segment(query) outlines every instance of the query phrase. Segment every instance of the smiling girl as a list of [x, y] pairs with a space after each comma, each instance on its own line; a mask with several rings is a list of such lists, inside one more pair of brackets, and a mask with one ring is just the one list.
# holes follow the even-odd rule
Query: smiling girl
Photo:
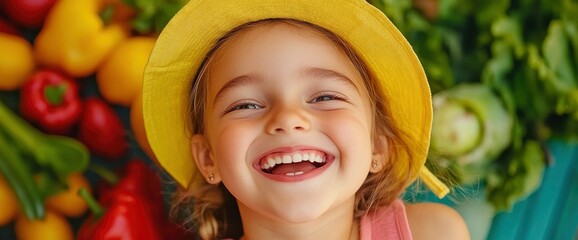
[[175, 16], [158, 39], [145, 72], [143, 95], [145, 124], [150, 143], [160, 164], [180, 185], [173, 209], [196, 224], [200, 238], [285, 239], [469, 239], [463, 220], [452, 209], [439, 204], [425, 203], [406, 206], [399, 198], [405, 188], [419, 176], [441, 196], [447, 193], [423, 165], [427, 154], [431, 124], [431, 103], [428, 85], [420, 64], [407, 42], [383, 14], [363, 1], [347, 0], [320, 1], [254, 0], [231, 1], [223, 0], [191, 1]]

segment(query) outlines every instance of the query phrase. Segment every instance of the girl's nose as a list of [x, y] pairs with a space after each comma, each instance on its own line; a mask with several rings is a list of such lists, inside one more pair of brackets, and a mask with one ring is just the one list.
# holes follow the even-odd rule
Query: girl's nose
[[309, 130], [311, 126], [311, 123], [307, 112], [304, 110], [297, 107], [292, 108], [288, 107], [282, 107], [277, 109], [273, 112], [269, 121], [266, 127], [268, 134], [287, 134], [293, 132], [301, 132]]

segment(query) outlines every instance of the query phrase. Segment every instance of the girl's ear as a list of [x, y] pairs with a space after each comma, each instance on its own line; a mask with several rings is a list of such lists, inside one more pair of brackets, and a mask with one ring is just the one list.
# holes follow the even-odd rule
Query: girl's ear
[[370, 170], [371, 173], [376, 173], [382, 170], [384, 166], [388, 163], [389, 159], [389, 148], [387, 138], [384, 136], [378, 136], [374, 142], [373, 143], [372, 160]]
[[221, 180], [221, 179], [214, 161], [212, 153], [207, 140], [205, 136], [201, 134], [195, 134], [191, 139], [191, 149], [193, 158], [198, 169], [204, 177], [209, 184], [218, 184]]

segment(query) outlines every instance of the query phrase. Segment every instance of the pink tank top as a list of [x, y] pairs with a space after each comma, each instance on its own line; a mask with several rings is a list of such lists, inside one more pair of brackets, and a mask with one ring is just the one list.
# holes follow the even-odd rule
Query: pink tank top
[[369, 212], [368, 215], [362, 217], [360, 223], [360, 240], [380, 240], [384, 239], [393, 240], [411, 240], [412, 238], [407, 218], [404, 204], [401, 200], [397, 199], [390, 206], [377, 209], [378, 210]]

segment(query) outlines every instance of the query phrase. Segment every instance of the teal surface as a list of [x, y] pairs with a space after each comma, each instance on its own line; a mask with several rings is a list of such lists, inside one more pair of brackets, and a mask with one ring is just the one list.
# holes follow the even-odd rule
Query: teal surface
[[473, 189], [468, 189], [459, 197], [453, 196], [439, 200], [432, 193], [411, 194], [404, 196], [405, 200], [416, 202], [427, 201], [439, 202], [454, 207], [464, 217], [472, 235], [472, 240], [486, 239], [491, 240], [578, 240], [578, 143], [565, 143], [561, 141], [551, 141], [548, 145], [554, 160], [552, 164], [546, 168], [540, 188], [525, 199], [515, 204], [509, 212], [499, 212], [492, 217], [492, 207], [483, 200], [484, 196], [483, 186], [477, 186]]
[[541, 187], [526, 199], [516, 204], [512, 211], [507, 213], [500, 213], [495, 216], [489, 233], [487, 239], [503, 240], [527, 240], [558, 239], [562, 240], [575, 239], [578, 222], [578, 145], [574, 144], [568, 144], [561, 142], [551, 142], [549, 146], [554, 158], [554, 163], [545, 170], [544, 176]]

